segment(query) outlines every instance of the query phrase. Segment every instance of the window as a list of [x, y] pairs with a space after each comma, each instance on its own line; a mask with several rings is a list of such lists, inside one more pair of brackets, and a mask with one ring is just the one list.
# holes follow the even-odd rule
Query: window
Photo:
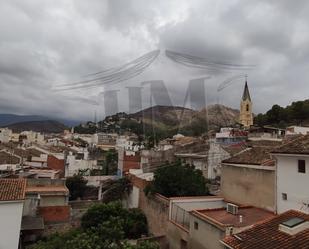
[[186, 241], [182, 239], [180, 241], [180, 249], [188, 249], [187, 241]]
[[298, 160], [298, 172], [301, 173], [306, 173], [306, 167], [305, 160]]
[[198, 230], [198, 222], [194, 222], [194, 229], [197, 230]]
[[247, 103], [246, 108], [247, 113], [249, 110], [249, 105]]
[[282, 193], [282, 200], [287, 200], [287, 193]]

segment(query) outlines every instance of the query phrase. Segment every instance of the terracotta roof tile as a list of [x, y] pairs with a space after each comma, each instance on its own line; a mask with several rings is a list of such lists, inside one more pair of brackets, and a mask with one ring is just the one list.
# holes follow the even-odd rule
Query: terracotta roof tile
[[239, 144], [231, 145], [225, 146], [227, 145], [221, 145], [221, 146], [224, 150], [230, 154], [230, 156], [233, 156], [241, 152], [246, 149], [247, 149], [247, 145], [245, 143], [241, 143]]
[[9, 153], [2, 151], [0, 153], [0, 164], [18, 164], [20, 163], [20, 159], [17, 157], [13, 155], [12, 155]]
[[254, 147], [243, 151], [240, 153], [230, 158], [223, 161], [223, 163], [243, 164], [260, 165], [265, 165], [265, 164], [269, 166], [274, 165], [274, 161], [271, 159], [270, 152], [271, 148], [259, 147]]
[[265, 140], [250, 140], [246, 142], [247, 145], [251, 147], [278, 147], [282, 145], [284, 143], [281, 141]]
[[294, 235], [290, 235], [283, 232], [279, 231], [279, 224], [288, 220], [292, 218], [297, 217], [301, 218], [309, 222], [309, 215], [298, 211], [293, 210], [289, 210], [289, 211], [260, 223], [258, 223], [251, 228], [235, 235], [225, 237], [222, 241], [231, 248], [236, 249], [258, 249], [262, 248], [281, 249], [289, 249], [294, 248], [309, 249], [309, 229], [306, 229]]
[[305, 135], [297, 138], [277, 148], [272, 151], [272, 153], [291, 154], [309, 154], [309, 135]]
[[23, 200], [25, 196], [26, 182], [26, 180], [24, 179], [0, 179], [0, 201], [10, 201]]
[[26, 187], [26, 192], [29, 193], [48, 193], [52, 192], [65, 193], [65, 194], [69, 193], [69, 191], [66, 186], [62, 185], [55, 186], [55, 185], [37, 186], [36, 186], [31, 185]]

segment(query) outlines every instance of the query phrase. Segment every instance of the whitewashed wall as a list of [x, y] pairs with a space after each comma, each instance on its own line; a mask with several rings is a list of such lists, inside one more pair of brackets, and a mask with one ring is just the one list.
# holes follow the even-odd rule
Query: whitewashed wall
[[[290, 209], [300, 210], [304, 212], [309, 213], [309, 207], [302, 203], [307, 203], [309, 206], [309, 156], [286, 156], [284, 155], [280, 156], [276, 155], [277, 161], [277, 212], [280, 213], [284, 212]], [[306, 160], [306, 173], [298, 173], [298, 160]], [[282, 200], [282, 193], [287, 193], [287, 200]]]
[[2, 202], [4, 201], [0, 202], [0, 248], [7, 249], [16, 249], [18, 248], [21, 223], [23, 207], [23, 202]]

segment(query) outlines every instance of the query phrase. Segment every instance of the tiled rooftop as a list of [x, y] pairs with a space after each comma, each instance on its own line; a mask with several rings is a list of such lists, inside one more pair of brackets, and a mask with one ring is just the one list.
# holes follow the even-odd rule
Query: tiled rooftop
[[247, 145], [253, 147], [277, 147], [282, 145], [284, 143], [281, 141], [265, 140], [250, 140], [246, 142]]
[[18, 164], [20, 163], [20, 159], [17, 157], [13, 155], [12, 155], [9, 153], [2, 151], [0, 151], [0, 165], [3, 164]]
[[[275, 216], [274, 213], [270, 212], [266, 210], [254, 207], [239, 207], [238, 210], [238, 214], [236, 215], [227, 212], [225, 208], [211, 209], [203, 210], [199, 210], [193, 211], [193, 215], [194, 213], [198, 215], [200, 216], [198, 217], [205, 218], [206, 220], [210, 220], [216, 223], [222, 227], [228, 226], [239, 227], [246, 227], [254, 224], [257, 222], [263, 221], [263, 220], [271, 218]], [[240, 222], [240, 214], [242, 217], [242, 222]]]
[[69, 191], [66, 186], [56, 185], [52, 185], [38, 186], [32, 185], [34, 186], [27, 186], [26, 191], [28, 193], [48, 193], [52, 192], [63, 193], [69, 193]]
[[272, 150], [272, 153], [291, 154], [309, 154], [309, 135], [305, 135], [297, 138], [291, 141], [280, 147], [276, 148]]
[[309, 229], [306, 229], [294, 235], [290, 235], [283, 232], [279, 230], [279, 224], [288, 220], [292, 218], [297, 217], [301, 218], [309, 222], [309, 215], [295, 210], [291, 210], [284, 213], [273, 218], [257, 224], [251, 228], [235, 235], [225, 237], [222, 241], [231, 248], [236, 249], [259, 249], [263, 248], [280, 249], [289, 249], [293, 248], [298, 249], [309, 249]]
[[26, 182], [26, 180], [24, 179], [0, 179], [0, 201], [10, 201], [23, 200], [25, 196]]
[[12, 151], [12, 153], [18, 156], [25, 158], [31, 157], [33, 156], [38, 157], [42, 154], [44, 153], [32, 148], [24, 149], [18, 148], [14, 148]]
[[259, 147], [252, 147], [254, 148], [249, 148], [234, 156], [230, 158], [223, 161], [223, 163], [243, 164], [258, 165], [262, 165], [273, 166], [275, 162], [271, 159], [270, 152], [271, 148]]
[[227, 152], [232, 156], [239, 153], [247, 148], [247, 145], [244, 143], [238, 143], [240, 144], [230, 145], [221, 145], [223, 149]]

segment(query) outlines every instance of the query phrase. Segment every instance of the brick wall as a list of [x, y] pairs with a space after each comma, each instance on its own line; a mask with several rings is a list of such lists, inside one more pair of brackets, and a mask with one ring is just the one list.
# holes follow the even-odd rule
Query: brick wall
[[148, 184], [150, 183], [145, 180], [134, 175], [130, 174], [129, 173], [128, 177], [132, 184], [138, 188], [143, 191], [143, 190], [147, 185]]
[[65, 164], [64, 159], [59, 159], [52, 155], [48, 155], [47, 162], [47, 166], [52, 169], [56, 170], [60, 170], [60, 177], [62, 178], [64, 177], [65, 169]]
[[70, 213], [71, 207], [67, 205], [68, 206], [57, 206], [39, 207], [38, 209], [39, 215], [43, 216], [44, 222], [68, 222], [70, 219]]
[[128, 173], [130, 169], [139, 169], [140, 167], [140, 155], [138, 154], [134, 155], [128, 155], [130, 156], [124, 155], [123, 158], [123, 173]]

